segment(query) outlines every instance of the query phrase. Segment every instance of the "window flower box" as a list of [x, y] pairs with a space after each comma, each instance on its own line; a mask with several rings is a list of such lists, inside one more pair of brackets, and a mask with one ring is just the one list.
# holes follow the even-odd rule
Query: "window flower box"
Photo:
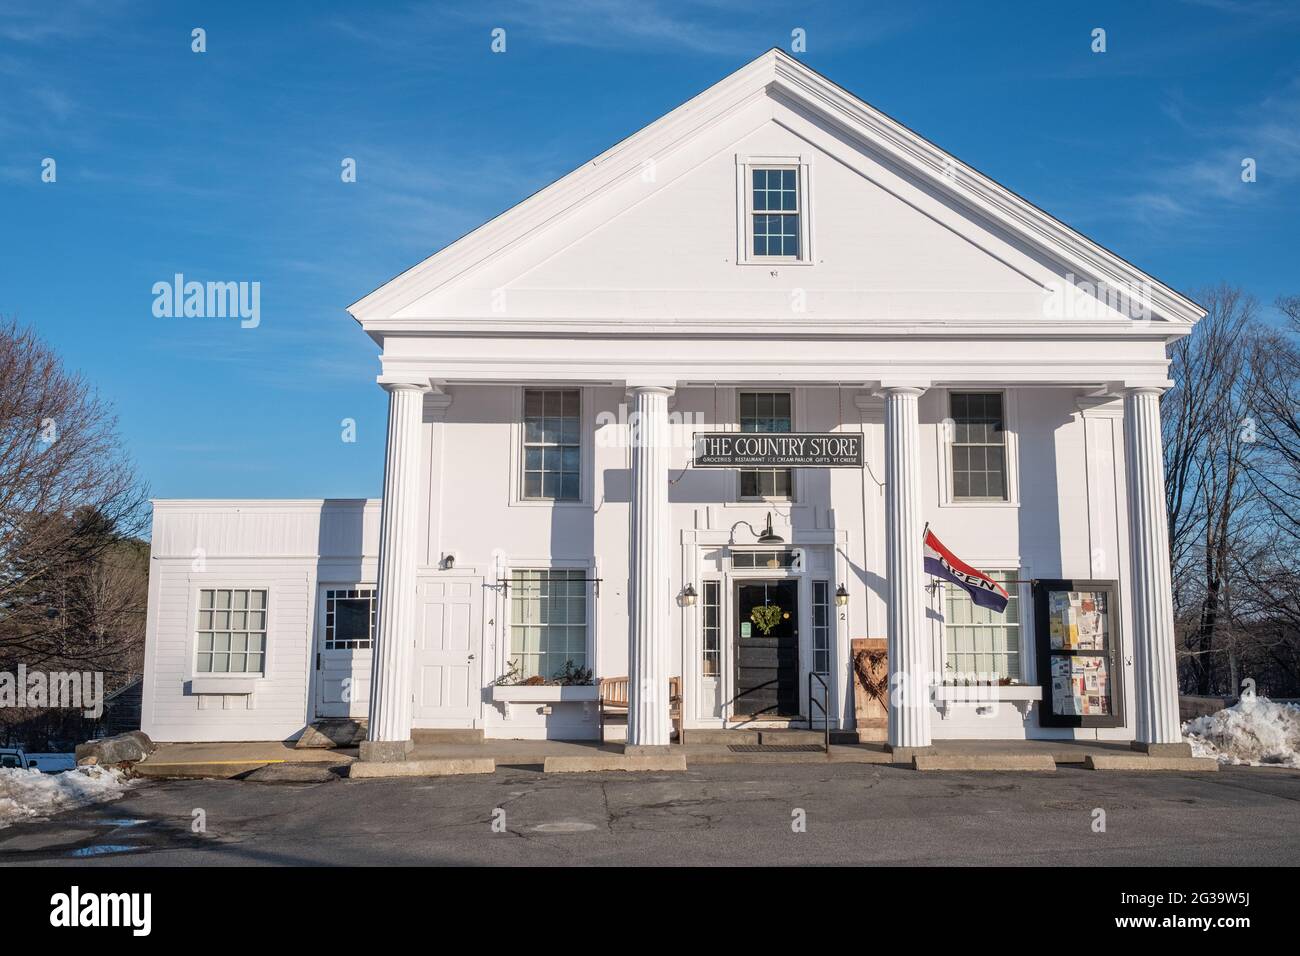
[[257, 682], [263, 675], [234, 675], [230, 676], [196, 675], [190, 680], [188, 694], [193, 695], [250, 695], [254, 693]]
[[599, 697], [599, 687], [595, 685], [495, 685], [491, 687], [493, 703], [500, 709], [504, 719], [511, 720], [511, 706], [541, 705], [546, 708], [545, 713], [549, 713], [549, 706], [558, 703], [581, 703], [588, 720]]
[[599, 697], [599, 687], [594, 684], [590, 685], [492, 685], [492, 701], [497, 702], [527, 703], [580, 702], [595, 702]]
[[937, 686], [933, 688], [933, 700], [943, 720], [949, 718], [955, 706], [963, 705], [968, 706], [973, 705], [979, 710], [993, 707], [1002, 703], [1012, 703], [1024, 717], [1028, 717], [1036, 701], [1041, 701], [1043, 695], [1041, 685], [1012, 684], [1005, 685]]

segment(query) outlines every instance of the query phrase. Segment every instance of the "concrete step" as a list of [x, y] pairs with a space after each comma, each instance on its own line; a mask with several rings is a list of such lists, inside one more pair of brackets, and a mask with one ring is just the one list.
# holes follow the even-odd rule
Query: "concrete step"
[[[690, 745], [793, 745], [824, 744], [825, 736], [822, 730], [778, 728], [761, 728], [755, 729], [736, 728], [732, 729], [683, 729], [683, 743]], [[832, 743], [855, 744], [859, 742], [855, 731], [831, 731]]]
[[812, 744], [821, 745], [825, 743], [825, 733], [821, 730], [791, 729], [764, 729], [759, 731], [759, 743], [763, 745], [808, 745]]
[[295, 743], [295, 749], [326, 749], [340, 747], [354, 747], [359, 745], [366, 735], [367, 721], [344, 718], [324, 718], [316, 721], [307, 727]]
[[545, 773], [597, 772], [616, 771], [641, 772], [687, 771], [686, 755], [673, 748], [673, 752], [651, 755], [630, 755], [605, 752], [582, 756], [546, 756], [543, 768]]
[[484, 729], [454, 728], [450, 729], [412, 729], [411, 737], [414, 744], [436, 745], [441, 744], [468, 744], [481, 743], [485, 740]]
[[488, 758], [443, 758], [369, 762], [357, 761], [348, 766], [348, 774], [351, 779], [367, 779], [391, 777], [463, 775], [468, 774], [490, 774], [495, 772], [495, 759]]
[[1149, 756], [1142, 753], [1132, 754], [1089, 754], [1084, 762], [1087, 769], [1103, 771], [1182, 771], [1217, 772], [1219, 768], [1217, 761], [1212, 758]]
[[919, 771], [1055, 771], [1057, 765], [1049, 754], [918, 754], [913, 757], [913, 768]]
[[755, 745], [760, 743], [760, 731], [754, 730], [726, 729], [683, 729], [682, 733], [683, 739], [682, 743], [689, 745], [722, 745], [741, 744]]

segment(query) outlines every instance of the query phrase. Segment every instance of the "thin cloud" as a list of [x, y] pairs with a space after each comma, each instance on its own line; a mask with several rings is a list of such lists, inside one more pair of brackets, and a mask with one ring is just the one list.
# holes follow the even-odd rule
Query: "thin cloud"
[[27, 2], [13, 0], [6, 3], [4, 14], [0, 19], [0, 38], [17, 44], [42, 46], [76, 40], [99, 33], [124, 7], [118, 0], [64, 0], [58, 3], [51, 3], [46, 0], [34, 0]]
[[[850, 45], [861, 46], [895, 33], [914, 20], [915, 11], [875, 11], [868, 22], [818, 27], [815, 11], [803, 10], [792, 17], [781, 4], [717, 0], [670, 2], [663, 0], [576, 0], [562, 5], [551, 0], [518, 0], [493, 7], [490, 11], [438, 5], [407, 6], [381, 19], [367, 9], [364, 19], [335, 17], [328, 24], [351, 38], [393, 53], [426, 47], [431, 37], [446, 38], [449, 21], [481, 26], [483, 48], [490, 43], [490, 29], [505, 28], [507, 49], [532, 46], [575, 47], [594, 50], [652, 52], [675, 51], [702, 55], [753, 56], [771, 46], [789, 44], [794, 27], [808, 29], [810, 46], [823, 51]], [[775, 20], [783, 25], [775, 33], [770, 25]]]
[[[1261, 202], [1300, 181], [1300, 77], [1295, 78], [1278, 92], [1267, 97], [1245, 112], [1239, 121], [1216, 127], [1192, 127], [1205, 145], [1199, 156], [1167, 163], [1152, 173], [1149, 183], [1115, 205], [1117, 209], [1129, 208], [1145, 221], [1182, 219], [1205, 213], [1208, 205], [1240, 205]], [[1244, 162], [1253, 160], [1255, 181], [1243, 180]]]

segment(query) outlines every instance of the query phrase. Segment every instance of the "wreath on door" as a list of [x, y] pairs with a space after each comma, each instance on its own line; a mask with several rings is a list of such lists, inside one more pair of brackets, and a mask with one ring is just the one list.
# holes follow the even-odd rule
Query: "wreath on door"
[[762, 632], [766, 636], [779, 624], [783, 617], [782, 609], [776, 605], [754, 606], [750, 615], [751, 620]]

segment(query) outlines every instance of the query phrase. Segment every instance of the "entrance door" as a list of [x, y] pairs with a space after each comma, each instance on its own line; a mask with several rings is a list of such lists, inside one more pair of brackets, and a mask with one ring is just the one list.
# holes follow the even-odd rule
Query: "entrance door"
[[480, 640], [481, 634], [481, 578], [441, 579], [422, 582], [418, 589], [420, 629], [415, 650], [415, 703], [413, 717], [432, 726], [468, 726], [481, 714], [482, 694]]
[[374, 585], [322, 587], [318, 614], [316, 668], [316, 717], [367, 717], [376, 604]]
[[799, 711], [798, 606], [798, 587], [796, 581], [761, 581], [739, 583], [736, 590], [735, 641], [736, 678], [733, 714], [751, 717], [774, 717], [797, 716]]

